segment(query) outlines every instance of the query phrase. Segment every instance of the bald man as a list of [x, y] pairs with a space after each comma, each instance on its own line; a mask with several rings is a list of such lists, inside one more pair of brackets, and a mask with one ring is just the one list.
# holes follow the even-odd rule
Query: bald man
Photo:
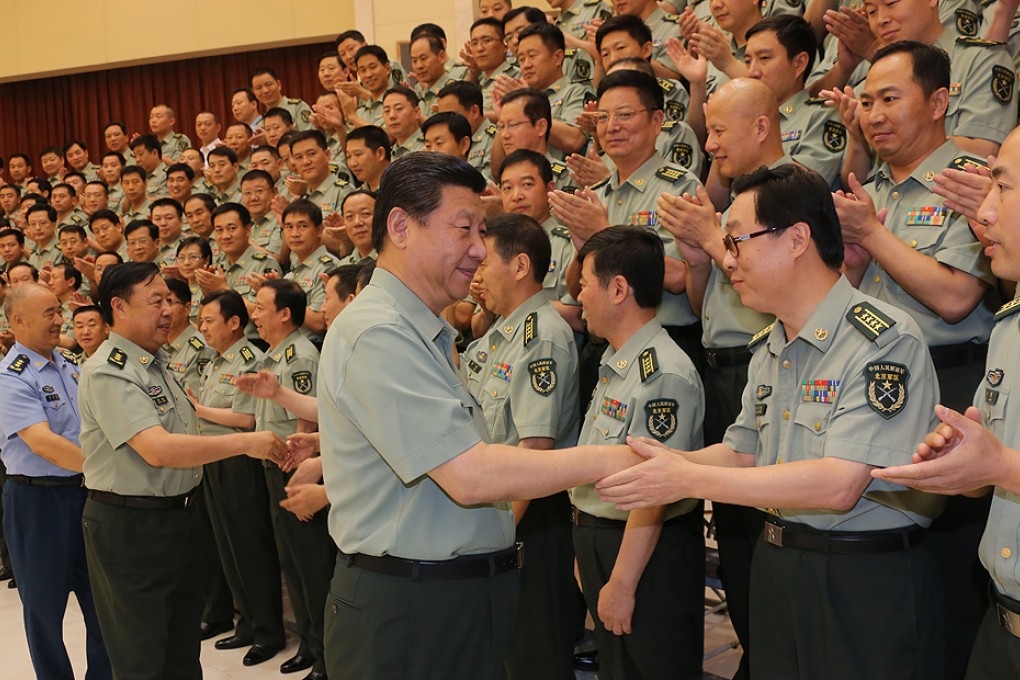
[[[727, 427], [734, 422], [741, 409], [740, 397], [745, 386], [751, 353], [747, 347], [753, 335], [773, 321], [772, 316], [744, 307], [723, 268], [723, 230], [729, 215], [730, 181], [764, 166], [774, 168], [794, 162], [784, 153], [777, 102], [771, 89], [761, 81], [741, 77], [721, 85], [706, 109], [708, 135], [706, 150], [715, 157], [706, 188], [714, 194], [711, 201], [704, 189], [691, 199], [664, 193], [659, 200], [659, 223], [676, 236], [680, 251], [687, 261], [687, 294], [703, 325], [704, 368], [703, 379], [706, 401], [704, 432], [706, 445], [720, 442]], [[747, 677], [752, 643], [749, 637], [749, 584], [752, 552], [763, 525], [763, 514], [755, 508], [719, 503], [713, 505], [723, 577], [731, 619], [744, 652], [738, 677]], [[716, 210], [725, 211], [719, 221]]]

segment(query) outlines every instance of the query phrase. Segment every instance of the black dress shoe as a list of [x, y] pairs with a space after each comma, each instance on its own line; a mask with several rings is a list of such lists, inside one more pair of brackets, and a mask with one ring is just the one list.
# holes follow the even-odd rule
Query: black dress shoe
[[12, 577], [9, 581], [7, 585], [8, 590], [9, 589], [17, 589], [17, 585], [16, 580]]
[[245, 666], [252, 666], [260, 664], [274, 657], [281, 649], [280, 647], [274, 647], [258, 644], [253, 644], [242, 660]]
[[282, 664], [279, 671], [284, 674], [298, 672], [310, 668], [314, 662], [312, 658], [303, 656], [299, 654], [293, 657]]
[[219, 640], [214, 643], [215, 649], [226, 650], [237, 649], [251, 645], [253, 641], [249, 638], [241, 637], [236, 634]]
[[327, 675], [324, 673], [313, 671], [303, 679], [305, 680], [328, 680]]
[[218, 635], [231, 631], [234, 627], [233, 622], [227, 622], [212, 624], [205, 622], [200, 623], [201, 639], [206, 640]]
[[575, 669], [583, 671], [594, 672], [598, 670], [599, 665], [598, 660], [599, 658], [597, 649], [594, 649], [575, 653], [573, 656]]
[[12, 579], [14, 575], [12, 570], [7, 566], [2, 567], [4, 568], [0, 568], [0, 581]]

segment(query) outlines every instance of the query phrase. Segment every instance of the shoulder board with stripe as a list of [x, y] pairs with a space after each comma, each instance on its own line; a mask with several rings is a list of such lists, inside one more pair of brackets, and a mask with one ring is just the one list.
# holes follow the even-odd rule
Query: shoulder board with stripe
[[995, 321], [998, 321], [1017, 313], [1020, 309], [1020, 298], [1015, 298], [1001, 307], [997, 311], [994, 317]]
[[868, 303], [864, 302], [854, 305], [845, 317], [855, 328], [871, 341], [877, 341], [880, 336], [894, 326], [897, 322], [893, 319]]
[[190, 337], [188, 343], [195, 349], [200, 351], [205, 348], [205, 344], [200, 340], [196, 337]]
[[666, 79], [660, 78], [656, 78], [661, 88], [666, 92], [670, 92], [675, 87], [673, 83]]
[[303, 102], [300, 98], [288, 98], [287, 102], [295, 106]]
[[655, 174], [659, 177], [675, 184], [686, 177], [687, 171], [681, 168], [666, 166], [662, 166]]
[[496, 132], [497, 134], [497, 129], [495, 125], [491, 124], [489, 125], [488, 125], [486, 129], [486, 133], [491, 136], [495, 136]]
[[641, 381], [645, 382], [656, 373], [659, 369], [656, 352], [654, 348], [647, 348], [640, 354], [639, 359]]
[[568, 48], [564, 50], [564, 57], [567, 58], [573, 57], [577, 52], [577, 48]]
[[240, 349], [239, 353], [246, 363], [252, 362], [256, 358], [253, 352], [248, 346], [244, 346]]
[[320, 263], [328, 265], [333, 263], [334, 259], [330, 256], [326, 255], [324, 255], [319, 258]]
[[972, 37], [958, 37], [956, 40], [956, 44], [989, 47], [1005, 45], [1007, 43]]
[[525, 347], [537, 336], [537, 312], [531, 312], [526, 318], [524, 325], [524, 332], [523, 343]]
[[562, 226], [558, 226], [551, 230], [552, 235], [563, 238], [569, 240], [570, 238], [570, 233], [567, 228]]
[[965, 156], [961, 155], [954, 158], [949, 164], [947, 168], [955, 169], [965, 171], [970, 168], [987, 168], [987, 162], [978, 158], [970, 156]]
[[126, 365], [127, 354], [119, 348], [114, 348], [108, 357], [107, 362], [121, 369]]
[[825, 106], [826, 98], [809, 98], [806, 102], [807, 105], [816, 106]]
[[17, 374], [21, 374], [30, 363], [28, 355], [20, 354], [7, 368], [8, 371]]
[[594, 190], [599, 188], [605, 185], [609, 182], [609, 178], [606, 178], [590, 186], [590, 189]]
[[765, 340], [772, 331], [775, 326], [775, 321], [759, 331], [753, 336], [748, 344], [748, 349], [753, 348]]
[[65, 349], [61, 349], [61, 354], [67, 361], [73, 365], [78, 365], [78, 356], [74, 353], [69, 350]]
[[673, 129], [677, 125], [678, 121], [674, 120], [665, 120], [660, 127], [660, 131], [669, 131]]
[[285, 353], [285, 358], [287, 363], [292, 363], [296, 358], [296, 349], [293, 343], [286, 348]]
[[263, 252], [256, 252], [252, 254], [252, 259], [259, 260], [265, 260], [268, 258], [268, 254]]
[[561, 162], [551, 161], [550, 164], [552, 171], [554, 175], [559, 175], [567, 170], [567, 166]]

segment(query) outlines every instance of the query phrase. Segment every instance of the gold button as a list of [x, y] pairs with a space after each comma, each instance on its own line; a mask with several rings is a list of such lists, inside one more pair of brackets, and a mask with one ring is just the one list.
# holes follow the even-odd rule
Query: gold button
[[784, 410], [783, 415], [784, 420], [789, 420], [791, 413], [789, 410]]
[[789, 369], [791, 366], [791, 362], [788, 360], [784, 360], [783, 364], [783, 368]]
[[604, 435], [607, 436], [609, 435], [609, 430], [607, 427], [604, 431]]
[[496, 350], [497, 348], [496, 344], [492, 344], [491, 346], [491, 350]]
[[605, 384], [609, 383], [608, 382], [607, 376], [602, 378], [602, 383]]
[[911, 240], [910, 245], [912, 248], [916, 248], [917, 244], [917, 240]]
[[818, 421], [817, 420], [814, 426], [815, 430], [818, 431], [820, 430], [820, 422]]
[[498, 396], [498, 393], [495, 389], [492, 394], [492, 395], [494, 398]]
[[900, 198], [900, 193], [895, 191], [893, 193], [892, 191], [891, 197], [892, 199], [897, 200]]
[[616, 203], [618, 206], [622, 206], [623, 205], [623, 201], [622, 199], [618, 199]]
[[1012, 554], [1012, 552], [1009, 548], [1005, 547], [1000, 551], [1001, 556], [1005, 559], [1009, 559]]
[[881, 282], [881, 279], [879, 275], [876, 275], [873, 280], [875, 284], [876, 283], [877, 284]]

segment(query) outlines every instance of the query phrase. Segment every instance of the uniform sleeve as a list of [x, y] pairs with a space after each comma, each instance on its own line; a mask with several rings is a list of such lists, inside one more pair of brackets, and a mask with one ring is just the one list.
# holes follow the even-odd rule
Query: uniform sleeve
[[761, 348], [752, 358], [748, 371], [748, 379], [741, 397], [741, 410], [734, 423], [727, 428], [722, 442], [736, 453], [756, 454], [759, 443], [759, 433], [756, 425], [755, 404], [755, 386], [761, 382], [756, 376], [756, 364], [760, 367], [761, 363], [760, 352], [765, 352], [767, 349]]
[[482, 441], [482, 434], [473, 421], [472, 412], [477, 406], [462, 386], [452, 367], [443, 365], [409, 330], [392, 325], [375, 327], [363, 333], [344, 361], [342, 378], [331, 396], [338, 406], [404, 483], [408, 484], [471, 448]]
[[539, 341], [531, 344], [515, 372], [510, 387], [510, 394], [513, 423], [519, 438], [540, 437], [557, 438], [564, 418], [570, 415], [563, 413], [564, 405], [577, 400], [569, 400], [570, 391], [578, 389], [576, 372], [572, 370], [576, 365], [567, 351], [548, 341]]
[[285, 378], [281, 383], [286, 387], [306, 396], [316, 396], [317, 390], [317, 383], [318, 359], [302, 357], [287, 365]]
[[588, 88], [582, 85], [576, 83], [567, 86], [566, 90], [563, 95], [564, 99], [563, 103], [555, 119], [573, 126], [575, 120], [578, 115], [584, 112], [585, 97], [591, 92]]
[[937, 261], [956, 269], [972, 275], [991, 285], [995, 284], [996, 280], [991, 270], [989, 261], [983, 254], [983, 248], [972, 232], [969, 224], [965, 218], [953, 213], [955, 218], [950, 224], [941, 243], [933, 256]]
[[650, 437], [671, 448], [687, 451], [699, 449], [703, 446], [704, 395], [701, 385], [679, 375], [666, 373], [647, 383], [643, 383], [635, 393], [631, 401], [634, 410], [628, 429], [628, 435], [636, 437]]
[[[1015, 126], [1017, 116], [1015, 98], [1015, 70], [1006, 50], [1001, 47], [973, 47], [975, 57], [962, 83], [962, 92], [958, 98], [956, 128], [946, 133], [956, 136], [985, 139], [1001, 144]], [[958, 53], [958, 58], [968, 53]]]
[[[846, 141], [846, 135], [845, 128], [835, 115], [831, 114], [829, 109], [821, 107], [816, 107], [820, 109], [809, 119], [808, 126], [803, 130], [795, 153], [791, 156], [793, 161], [818, 173], [831, 185], [839, 175], [843, 160]], [[842, 143], [838, 145], [834, 144], [826, 145], [826, 123], [838, 126], [843, 135]], [[839, 150], [833, 151], [829, 146], [839, 146]]]
[[[143, 386], [134, 383], [122, 376], [105, 373], [95, 373], [90, 376], [88, 390], [79, 394], [80, 399], [88, 399], [90, 409], [94, 418], [113, 448], [118, 448], [140, 432], [154, 426], [163, 426], [157, 408]], [[175, 407], [172, 399], [166, 406]]]
[[[881, 467], [908, 464], [917, 445], [935, 425], [934, 408], [939, 399], [938, 383], [928, 351], [921, 341], [911, 336], [901, 336], [881, 351], [875, 352], [866, 365], [847, 377], [848, 382], [840, 386], [840, 393], [832, 416], [823, 430], [811, 436], [824, 436], [823, 455], [835, 457]], [[907, 372], [903, 381], [902, 404], [892, 413], [884, 413], [872, 406], [882, 395], [883, 385], [871, 378], [872, 369], [893, 364], [897, 373], [904, 368]], [[813, 424], [798, 422], [800, 426]]]
[[40, 396], [33, 387], [22, 379], [6, 372], [0, 375], [0, 391], [3, 395], [3, 405], [0, 409], [0, 432], [4, 433], [8, 439], [13, 438], [20, 431], [34, 424], [48, 421]]

